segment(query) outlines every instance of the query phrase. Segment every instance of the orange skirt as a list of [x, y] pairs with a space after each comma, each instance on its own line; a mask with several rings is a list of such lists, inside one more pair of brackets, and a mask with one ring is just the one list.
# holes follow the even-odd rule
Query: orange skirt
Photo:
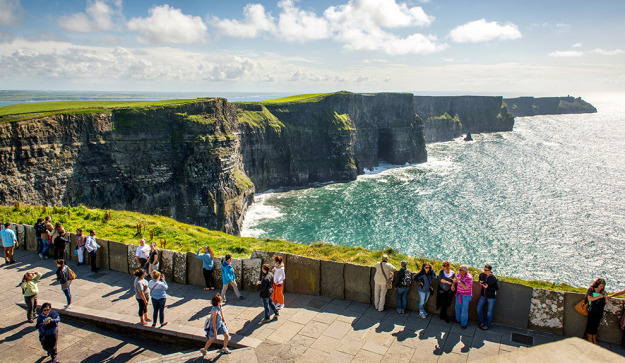
[[273, 289], [272, 300], [275, 304], [279, 304], [284, 305], [283, 284], [277, 285], [273, 282]]

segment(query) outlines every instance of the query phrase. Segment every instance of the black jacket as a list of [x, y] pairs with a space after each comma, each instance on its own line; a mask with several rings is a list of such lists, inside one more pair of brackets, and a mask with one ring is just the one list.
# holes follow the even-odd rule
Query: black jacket
[[270, 298], [273, 293], [273, 276], [272, 272], [269, 272], [262, 278], [261, 283], [259, 286], [260, 296], [262, 298]]

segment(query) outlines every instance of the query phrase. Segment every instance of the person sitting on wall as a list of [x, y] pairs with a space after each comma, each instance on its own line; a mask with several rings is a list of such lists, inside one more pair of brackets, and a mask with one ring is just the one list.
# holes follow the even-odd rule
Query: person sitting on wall
[[386, 294], [389, 288], [392, 288], [392, 279], [393, 275], [397, 270], [392, 264], [388, 263], [388, 256], [383, 253], [381, 261], [376, 263], [375, 268], [376, 272], [374, 276], [375, 288], [374, 301], [374, 305], [377, 310], [381, 312], [384, 311], [384, 307]]
[[[479, 275], [479, 283], [481, 287], [481, 295], [477, 306], [477, 310], [479, 323], [479, 328], [483, 330], [487, 330], [491, 327], [493, 316], [494, 306], [496, 298], [496, 294], [499, 289], [498, 280], [494, 274], [492, 274], [492, 265], [484, 265], [484, 272]], [[484, 305], [488, 304], [486, 317], [484, 317]]]
[[[215, 290], [215, 285], [213, 276], [214, 262], [214, 255], [212, 250], [210, 246], [207, 245], [199, 248], [196, 254], [198, 259], [202, 260], [202, 270], [206, 288], [205, 286], [204, 290]], [[204, 254], [200, 254], [203, 249]]]
[[146, 245], [145, 239], [141, 239], [140, 241], [140, 245], [137, 249], [135, 257], [139, 268], [143, 269], [147, 271], [149, 269], [147, 264], [150, 252], [151, 249], [149, 245]]

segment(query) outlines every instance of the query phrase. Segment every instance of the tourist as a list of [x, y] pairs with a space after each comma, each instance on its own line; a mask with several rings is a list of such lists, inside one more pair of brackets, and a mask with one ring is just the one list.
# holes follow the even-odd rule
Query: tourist
[[96, 259], [97, 249], [101, 247], [96, 241], [96, 234], [94, 230], [90, 230], [90, 234], [87, 238], [85, 245], [85, 247], [88, 252], [90, 257], [91, 269], [92, 272], [97, 272]]
[[51, 309], [51, 304], [47, 302], [42, 305], [40, 314], [37, 318], [36, 327], [39, 332], [39, 338], [42, 348], [46, 351], [48, 356], [51, 358], [52, 362], [58, 362], [57, 353], [58, 329], [58, 325], [60, 321], [60, 317], [58, 313]]
[[[484, 272], [479, 275], [479, 283], [481, 287], [481, 295], [477, 306], [477, 310], [479, 323], [479, 328], [483, 330], [488, 330], [491, 326], [493, 318], [493, 314], [496, 297], [496, 293], [499, 289], [498, 280], [494, 274], [492, 274], [492, 265], [484, 265]], [[487, 304], [487, 310], [486, 319], [484, 316], [484, 305]]]
[[43, 254], [44, 246], [42, 238], [42, 234], [45, 232], [47, 236], [47, 233], [45, 228], [44, 219], [42, 218], [38, 218], [36, 224], [34, 225], [35, 235], [37, 243], [37, 253], [42, 260], [43, 258]]
[[221, 295], [223, 298], [223, 303], [227, 302], [226, 298], [226, 294], [228, 286], [232, 286], [236, 296], [241, 300], [245, 298], [239, 293], [233, 268], [231, 261], [232, 261], [232, 257], [229, 253], [224, 257], [224, 261], [222, 263], [222, 281], [223, 285]]
[[52, 217], [48, 216], [45, 218], [44, 225], [44, 230], [41, 234], [41, 236], [43, 248], [41, 252], [40, 258], [45, 259], [49, 258], [48, 257], [47, 252], [52, 245], [52, 241], [50, 240], [51, 234], [54, 228], [53, 227], [51, 222], [51, 218]]
[[32, 323], [36, 317], [37, 302], [38, 286], [38, 282], [41, 278], [42, 274], [38, 272], [26, 272], [23, 278], [21, 284], [22, 291], [27, 309], [27, 318], [29, 323]]
[[426, 318], [427, 314], [425, 310], [425, 306], [429, 297], [433, 292], [433, 282], [436, 278], [436, 275], [433, 270], [431, 264], [425, 262], [422, 267], [421, 271], [413, 276], [418, 285], [419, 303], [419, 316], [422, 318]]
[[134, 287], [135, 297], [137, 299], [139, 307], [138, 314], [139, 315], [141, 324], [145, 325], [152, 320], [148, 318], [147, 313], [147, 308], [150, 297], [150, 292], [149, 288], [148, 283], [145, 279], [145, 270], [141, 269], [137, 269], [134, 274], [136, 278], [135, 278], [133, 286]]
[[472, 298], [472, 290], [473, 278], [468, 272], [468, 267], [463, 265], [459, 267], [459, 274], [453, 279], [454, 285], [452, 288], [456, 291], [455, 311], [456, 321], [460, 324], [462, 329], [466, 329], [468, 322], [468, 310], [469, 304]]
[[64, 309], [68, 309], [72, 307], [72, 298], [71, 294], [70, 289], [71, 282], [75, 279], [76, 276], [70, 268], [68, 267], [63, 259], [56, 259], [57, 271], [56, 270], [57, 280], [61, 286], [62, 290], [66, 297], [67, 303]]
[[384, 310], [384, 306], [385, 302], [386, 294], [389, 288], [392, 288], [392, 274], [398, 270], [393, 265], [388, 262], [388, 256], [383, 253], [381, 261], [376, 263], [375, 268], [376, 272], [374, 276], [375, 288], [374, 301], [374, 305], [377, 310], [381, 312]]
[[454, 292], [452, 288], [454, 281], [453, 281], [456, 276], [455, 272], [450, 269], [450, 264], [447, 260], [443, 262], [443, 267], [439, 273], [438, 278], [438, 287], [436, 303], [437, 303], [437, 310], [439, 307], [441, 308], [440, 319], [448, 323], [450, 322], [448, 315], [448, 309], [451, 305], [454, 296]]
[[84, 253], [86, 241], [86, 236], [83, 235], [83, 233], [82, 229], [78, 228], [76, 231], [77, 237], [77, 245], [76, 252], [78, 259], [78, 266], [84, 264]]
[[211, 300], [212, 306], [209, 317], [206, 320], [204, 324], [204, 329], [208, 340], [205, 345], [201, 350], [203, 357], [214, 341], [216, 336], [220, 334], [224, 335], [222, 353], [229, 355], [230, 351], [227, 347], [228, 342], [230, 337], [228, 333], [227, 325], [225, 321], [221, 307], [222, 303], [222, 299], [219, 293], [216, 293]]
[[285, 271], [283, 263], [283, 258], [280, 256], [274, 256], [273, 283], [273, 292], [271, 296], [271, 299], [276, 306], [277, 309], [280, 309], [284, 307], [284, 297], [283, 290], [284, 292]]
[[16, 262], [14, 259], [14, 249], [20, 246], [19, 245], [14, 231], [10, 229], [10, 223], [6, 222], [4, 225], [4, 229], [0, 231], [0, 237], [2, 240], [4, 251], [5, 264], [12, 264]]
[[[205, 287], [204, 290], [215, 290], [215, 285], [213, 277], [214, 261], [214, 255], [212, 250], [210, 246], [207, 245], [199, 248], [196, 255], [198, 259], [202, 260], [202, 270], [205, 283]], [[203, 250], [204, 254], [200, 254], [201, 250]]]
[[55, 223], [55, 228], [52, 234], [52, 237], [54, 249], [54, 259], [60, 259], [65, 258], [65, 250], [66, 246], [70, 241], [70, 236], [69, 232], [65, 231], [60, 222]]
[[261, 269], [263, 275], [261, 280], [256, 283], [258, 287], [263, 304], [264, 310], [265, 315], [261, 322], [266, 322], [270, 320], [270, 307], [274, 314], [274, 319], [277, 319], [279, 315], [278, 310], [275, 305], [271, 298], [273, 291], [274, 277], [270, 270], [271, 268], [269, 264], [263, 264]]
[[605, 279], [599, 278], [590, 286], [586, 294], [586, 298], [589, 306], [588, 311], [588, 318], [585, 332], [587, 336], [588, 341], [595, 344], [598, 344], [597, 340], [597, 336], [600, 323], [603, 317], [605, 305], [606, 305], [609, 297], [606, 293], [605, 288]]
[[152, 280], [147, 284], [150, 290], [150, 294], [152, 299], [153, 309], [153, 322], [152, 327], [155, 327], [159, 317], [160, 317], [161, 327], [163, 327], [168, 324], [164, 320], [164, 310], [166, 303], [166, 291], [168, 288], [164, 275], [157, 271], [152, 271]]
[[135, 256], [137, 263], [139, 268], [146, 270], [148, 269], [148, 268], [147, 264], [150, 252], [150, 246], [146, 244], [145, 240], [141, 238], [140, 242], [140, 246], [137, 248]]
[[394, 279], [393, 284], [397, 290], [397, 311], [399, 314], [403, 314], [406, 312], [407, 302], [408, 293], [412, 282], [412, 276], [411, 272], [407, 268], [407, 261], [402, 260], [400, 270], [394, 274]]
[[159, 269], [158, 251], [156, 247], [156, 242], [152, 242], [150, 245], [150, 253], [148, 261], [148, 274], [151, 276], [154, 271], [158, 271]]

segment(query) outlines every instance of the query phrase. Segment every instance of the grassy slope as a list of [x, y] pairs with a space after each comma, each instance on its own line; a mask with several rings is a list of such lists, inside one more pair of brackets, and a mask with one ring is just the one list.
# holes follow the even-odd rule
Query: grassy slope
[[320, 93], [318, 94], [306, 94], [296, 95], [263, 101], [257, 102], [252, 102], [250, 103], [273, 104], [287, 103], [304, 101], [305, 102], [314, 102], [318, 101], [331, 94], [332, 93]]
[[[382, 253], [388, 254], [392, 264], [398, 267], [401, 260], [408, 260], [410, 271], [416, 271], [426, 261], [432, 263], [436, 272], [442, 268], [442, 262], [419, 257], [409, 257], [398, 253], [392, 249], [373, 251], [358, 247], [349, 247], [320, 243], [308, 245], [273, 239], [261, 239], [246, 237], [238, 237], [204, 228], [181, 223], [166, 217], [142, 214], [135, 212], [94, 209], [81, 206], [75, 207], [45, 207], [24, 206], [14, 207], [0, 206], [0, 222], [9, 221], [16, 223], [34, 225], [37, 218], [51, 215], [53, 222], [60, 221], [67, 230], [74, 232], [78, 227], [86, 231], [94, 229], [100, 238], [132, 244], [138, 244], [139, 239], [144, 238], [150, 242], [152, 231], [154, 239], [159, 245], [163, 240], [167, 240], [165, 248], [172, 250], [185, 252], [190, 251], [195, 252], [201, 246], [209, 244], [217, 255], [222, 256], [229, 252], [236, 257], [249, 257], [253, 250], [281, 251], [321, 259], [365, 265], [371, 265], [380, 260]], [[513, 278], [501, 278], [502, 281], [513, 282], [537, 288], [584, 292], [584, 289], [538, 281], [525, 281]], [[477, 277], [479, 270], [471, 268], [472, 276]], [[452, 264], [452, 268], [457, 272], [458, 264]], [[137, 229], [138, 224], [142, 225], [140, 234]], [[110, 212], [110, 218], [105, 217]]]

